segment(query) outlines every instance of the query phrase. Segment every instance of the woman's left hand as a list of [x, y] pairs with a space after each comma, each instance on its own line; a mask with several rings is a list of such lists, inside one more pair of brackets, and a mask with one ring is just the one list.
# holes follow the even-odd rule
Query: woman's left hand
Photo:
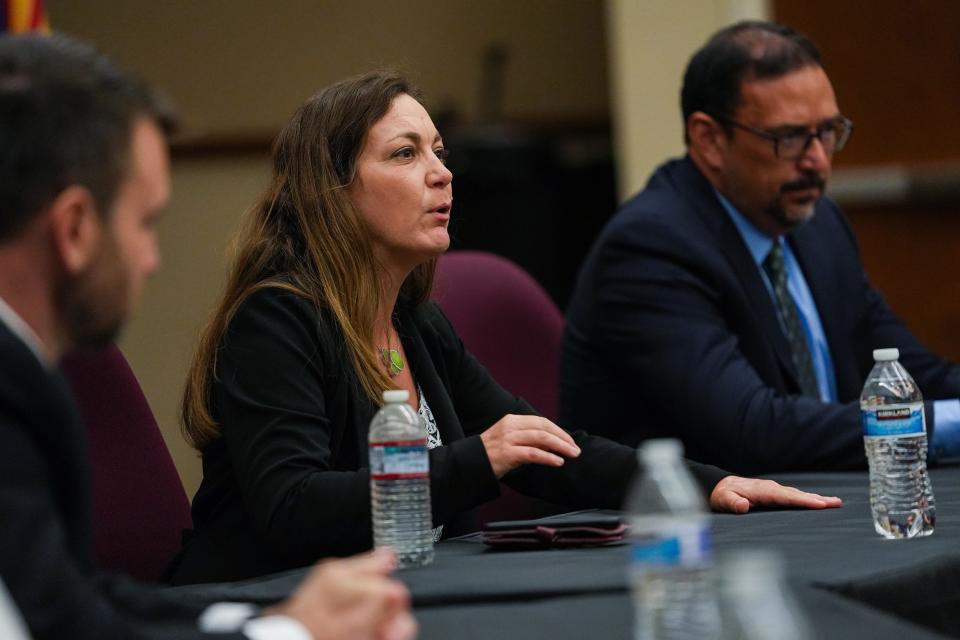
[[716, 511], [738, 513], [746, 513], [752, 506], [777, 506], [812, 509], [835, 508], [843, 505], [839, 497], [826, 497], [785, 486], [771, 480], [745, 478], [731, 475], [723, 478], [713, 489], [709, 497], [710, 508]]

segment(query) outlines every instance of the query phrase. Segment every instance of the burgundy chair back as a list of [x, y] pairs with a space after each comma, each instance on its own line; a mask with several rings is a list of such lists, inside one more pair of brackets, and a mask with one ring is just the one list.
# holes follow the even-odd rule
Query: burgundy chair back
[[559, 354], [564, 321], [561, 313], [543, 288], [519, 266], [505, 258], [488, 253], [472, 251], [453, 251], [441, 257], [433, 297], [445, 312], [467, 348], [488, 370], [501, 386], [525, 399], [546, 417], [555, 420], [558, 412], [558, 376]]
[[103, 350], [79, 352], [65, 357], [62, 368], [72, 389], [87, 430], [92, 475], [94, 540], [95, 554], [99, 567], [145, 580], [157, 580], [180, 546], [182, 530], [191, 527], [189, 502], [173, 462], [138, 381], [119, 349], [113, 345]]
[[[564, 321], [562, 315], [543, 288], [519, 266], [503, 257], [477, 251], [453, 251], [440, 258], [433, 298], [445, 312], [467, 348], [504, 388], [526, 400], [545, 417], [555, 421], [558, 411], [558, 375], [559, 353]], [[569, 509], [524, 496], [501, 484], [501, 497], [476, 509], [479, 522], [539, 517]]]

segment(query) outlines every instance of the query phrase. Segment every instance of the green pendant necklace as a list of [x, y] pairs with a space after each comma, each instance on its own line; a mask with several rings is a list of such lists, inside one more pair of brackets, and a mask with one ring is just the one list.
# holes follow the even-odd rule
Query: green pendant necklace
[[389, 375], [392, 377], [396, 377], [401, 374], [404, 369], [405, 365], [404, 359], [397, 349], [385, 348], [381, 347], [380, 350], [383, 361], [388, 368]]

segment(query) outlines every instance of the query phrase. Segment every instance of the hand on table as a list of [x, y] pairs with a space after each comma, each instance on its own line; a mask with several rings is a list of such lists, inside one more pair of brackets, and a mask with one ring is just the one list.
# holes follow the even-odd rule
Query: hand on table
[[395, 556], [389, 551], [379, 550], [347, 559], [324, 561], [317, 564], [308, 574], [288, 600], [266, 611], [265, 615], [275, 614], [289, 616], [303, 624], [316, 640], [410, 640], [416, 636], [417, 624], [410, 612], [410, 595], [403, 584], [387, 576], [396, 566]]
[[835, 497], [826, 497], [785, 486], [771, 480], [745, 478], [731, 475], [723, 478], [710, 493], [709, 500], [711, 510], [736, 513], [746, 513], [752, 506], [780, 506], [813, 509], [834, 508], [842, 506], [842, 499]]
[[577, 458], [581, 451], [568, 433], [547, 419], [537, 416], [508, 414], [480, 435], [496, 477], [500, 478], [510, 471], [524, 464], [538, 464], [557, 467], [564, 465], [564, 458]]

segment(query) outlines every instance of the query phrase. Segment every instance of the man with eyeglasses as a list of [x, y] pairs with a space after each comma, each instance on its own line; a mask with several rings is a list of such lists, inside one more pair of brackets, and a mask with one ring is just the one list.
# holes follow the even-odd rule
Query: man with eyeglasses
[[743, 473], [865, 467], [858, 399], [875, 348], [895, 347], [927, 399], [944, 399], [928, 403], [927, 422], [933, 455], [954, 455], [960, 451], [960, 368], [926, 350], [889, 309], [862, 269], [853, 232], [835, 204], [823, 196], [834, 154], [842, 150], [854, 127], [841, 112], [815, 45], [803, 35], [773, 22], [742, 22], [719, 31], [690, 59], [680, 93], [688, 155], [660, 166], [642, 192], [627, 202], [602, 232], [583, 267], [568, 312], [561, 366], [561, 422], [631, 444], [650, 437], [681, 437], [689, 457]]

